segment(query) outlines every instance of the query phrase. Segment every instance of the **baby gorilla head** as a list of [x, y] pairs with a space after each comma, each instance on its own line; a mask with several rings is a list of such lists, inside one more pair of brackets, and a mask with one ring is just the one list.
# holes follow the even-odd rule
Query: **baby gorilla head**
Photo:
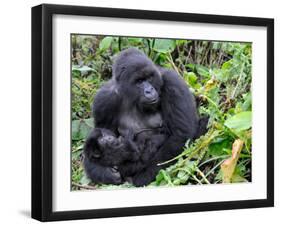
[[117, 137], [114, 133], [106, 129], [96, 128], [93, 129], [86, 142], [84, 151], [86, 156], [94, 161], [99, 161], [102, 165], [116, 167], [125, 161], [129, 159], [136, 159], [139, 154], [137, 147], [132, 140], [133, 139], [129, 137], [123, 138], [125, 137]]
[[123, 181], [120, 173], [119, 168], [124, 162], [129, 160], [133, 161], [137, 161], [139, 159], [140, 155], [139, 151], [136, 145], [133, 141], [131, 136], [120, 137], [116, 137], [116, 135], [107, 129], [95, 128], [91, 132], [85, 143], [84, 150], [84, 165], [86, 172], [88, 176], [92, 181], [100, 183], [113, 184], [119, 184]]
[[100, 129], [100, 134], [98, 138], [97, 139], [98, 149], [102, 152], [106, 151], [106, 149], [112, 149], [116, 147], [118, 147], [123, 144], [122, 143], [121, 139], [116, 137], [111, 131], [104, 129]]
[[105, 165], [115, 166], [116, 165], [120, 164], [121, 160], [122, 160], [119, 155], [120, 155], [120, 151], [124, 145], [124, 142], [122, 138], [117, 138], [115, 134], [109, 130], [105, 129], [98, 128], [94, 128], [87, 140], [86, 144], [85, 153], [89, 158], [94, 160], [98, 160]]

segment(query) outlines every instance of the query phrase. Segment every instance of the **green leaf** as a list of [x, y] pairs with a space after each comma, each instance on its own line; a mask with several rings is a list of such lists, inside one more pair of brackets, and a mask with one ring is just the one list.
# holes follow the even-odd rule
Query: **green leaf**
[[181, 178], [185, 176], [186, 174], [186, 172], [182, 170], [180, 170], [177, 175], [177, 177]]
[[214, 75], [217, 80], [221, 82], [226, 82], [228, 79], [228, 72], [226, 72], [223, 70], [215, 68], [216, 69], [211, 70], [211, 74]]
[[73, 120], [72, 123], [72, 140], [79, 140], [80, 138], [79, 130], [80, 120]]
[[203, 77], [207, 78], [211, 78], [210, 77], [209, 69], [207, 67], [200, 65], [196, 65], [196, 69], [197, 73]]
[[128, 38], [129, 43], [134, 45], [135, 43], [135, 45], [141, 43], [142, 43], [143, 39], [144, 38]]
[[86, 124], [86, 123], [82, 121], [80, 124], [80, 132], [82, 139], [85, 139], [88, 135], [91, 129], [91, 127]]
[[91, 123], [92, 119], [86, 119], [82, 120], [73, 120], [72, 123], [72, 140], [80, 140], [85, 139], [88, 135], [90, 131], [93, 127], [93, 124]]
[[188, 63], [190, 64], [186, 64], [186, 67], [192, 70], [192, 71], [196, 71], [195, 70], [196, 65], [194, 64]]
[[210, 78], [210, 73], [208, 68], [204, 66], [197, 64], [186, 64], [186, 67], [190, 69], [194, 72], [199, 74], [201, 76], [205, 78], [211, 79]]
[[181, 180], [179, 178], [175, 178], [173, 181], [173, 184], [176, 185], [180, 185], [181, 184]]
[[80, 158], [82, 151], [83, 150], [78, 150], [80, 151], [72, 152], [71, 156], [72, 160], [78, 160]]
[[155, 42], [153, 48], [155, 51], [163, 53], [167, 53], [171, 52], [175, 49], [176, 45], [175, 40], [165, 39], [155, 39]]
[[180, 170], [177, 174], [177, 178], [175, 178], [175, 181], [174, 179], [173, 184], [177, 185], [186, 183], [186, 182], [189, 178], [189, 174], [184, 171], [185, 170]]
[[227, 119], [224, 124], [227, 127], [231, 129], [233, 129], [237, 131], [241, 131], [246, 130], [250, 128], [251, 128], [252, 122], [252, 112], [250, 111], [246, 111], [237, 114]]
[[185, 71], [183, 75], [184, 79], [188, 84], [191, 87], [195, 89], [199, 89], [201, 86], [201, 84], [197, 82], [198, 79], [196, 74], [193, 72], [187, 72]]
[[156, 183], [159, 185], [164, 178], [162, 172], [159, 172], [156, 177]]
[[248, 93], [244, 95], [243, 94], [243, 99], [245, 100], [243, 104], [242, 103], [242, 108], [244, 111], [251, 110], [252, 100], [252, 96], [250, 91], [249, 93]]
[[80, 183], [83, 185], [87, 185], [92, 181], [85, 175], [83, 175], [80, 180]]
[[227, 137], [228, 138], [223, 138], [223, 140], [217, 142], [213, 142], [213, 143], [209, 145], [209, 154], [213, 156], [218, 156], [225, 155], [226, 153], [225, 149], [231, 149], [232, 144], [232, 140]]
[[224, 62], [221, 68], [223, 70], [227, 70], [231, 69], [231, 68], [233, 65], [233, 61], [231, 58], [231, 60]]
[[170, 175], [165, 171], [166, 170], [161, 169], [156, 177], [156, 181], [157, 185], [162, 185], [169, 184], [171, 185], [172, 183]]
[[82, 120], [84, 121], [86, 125], [92, 128], [94, 127], [93, 120], [93, 118], [90, 118]]
[[214, 42], [213, 40], [212, 45], [212, 49], [219, 50], [221, 47], [222, 43], [220, 42]]
[[113, 37], [106, 37], [103, 39], [102, 40], [99, 45], [99, 50], [102, 51], [107, 51], [105, 50], [109, 49], [110, 46], [113, 40]]
[[183, 45], [193, 42], [190, 40], [176, 40], [176, 45], [180, 46]]
[[72, 67], [72, 71], [78, 71], [82, 73], [83, 74], [90, 71], [96, 71], [94, 69], [84, 65], [85, 66], [73, 65]]

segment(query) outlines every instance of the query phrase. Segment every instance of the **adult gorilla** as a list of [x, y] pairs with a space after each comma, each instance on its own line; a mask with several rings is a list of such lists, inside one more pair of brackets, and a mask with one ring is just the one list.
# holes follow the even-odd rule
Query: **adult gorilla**
[[[126, 177], [130, 176], [134, 185], [139, 186], [145, 185], [151, 182], [155, 177], [160, 168], [166, 166], [157, 166], [157, 164], [170, 159], [181, 153], [186, 141], [197, 137], [202, 134], [199, 116], [198, 117], [194, 98], [189, 89], [184, 81], [176, 72], [156, 66], [145, 54], [134, 48], [130, 48], [121, 52], [117, 57], [113, 66], [113, 77], [97, 92], [93, 106], [93, 114], [96, 127], [109, 129], [119, 136], [125, 136], [129, 131], [135, 134], [145, 133], [146, 137], [159, 133], [159, 127], [166, 138], [163, 143], [157, 151], [151, 154], [147, 161], [141, 164], [137, 162], [128, 162], [121, 170], [121, 176]], [[103, 166], [94, 166], [100, 170]], [[91, 173], [88, 169], [88, 175], [91, 179]], [[91, 168], [92, 166], [86, 167]]]

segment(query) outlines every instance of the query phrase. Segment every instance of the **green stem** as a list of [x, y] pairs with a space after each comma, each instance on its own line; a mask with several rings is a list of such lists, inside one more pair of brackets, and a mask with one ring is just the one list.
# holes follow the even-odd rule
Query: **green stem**
[[225, 160], [224, 158], [223, 160], [222, 160], [209, 171], [205, 176], [207, 177], [212, 173], [213, 173], [215, 169], [221, 165]]
[[240, 84], [242, 77], [244, 69], [245, 63], [243, 63], [241, 69], [237, 83], [235, 87], [235, 88], [232, 93], [231, 98], [232, 100], [235, 96], [235, 94], [237, 89]]
[[169, 51], [168, 59], [169, 63], [171, 63], [173, 67], [173, 68], [177, 73], [179, 76], [181, 74], [178, 69], [174, 63], [170, 52]]
[[197, 167], [196, 170], [207, 184], [211, 184], [210, 183], [202, 171]]
[[202, 142], [196, 147], [195, 147], [193, 151], [190, 151], [190, 149], [188, 149], [172, 159], [169, 160], [162, 163], [159, 163], [156, 165], [160, 166], [174, 161], [180, 158], [181, 157], [185, 156], [189, 154], [188, 158], [185, 160], [189, 160], [202, 149], [207, 147], [213, 139], [219, 135], [216, 130], [215, 131], [213, 127], [212, 129], [208, 130], [210, 131], [204, 136], [204, 138], [208, 137], [207, 138], [206, 140], [202, 139]]
[[224, 155], [222, 156], [218, 156], [207, 160], [201, 163], [198, 167], [200, 167], [205, 164], [212, 161], [223, 158], [224, 159], [225, 159], [231, 155]]

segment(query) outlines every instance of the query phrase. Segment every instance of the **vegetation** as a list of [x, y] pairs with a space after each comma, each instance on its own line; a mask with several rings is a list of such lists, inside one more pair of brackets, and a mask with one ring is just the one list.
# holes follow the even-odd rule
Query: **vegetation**
[[73, 35], [72, 40], [72, 190], [120, 187], [133, 187], [129, 183], [118, 186], [95, 184], [91, 183], [85, 175], [81, 164], [83, 144], [89, 131], [93, 126], [91, 115], [91, 105], [96, 92], [106, 80], [111, 77], [113, 57], [122, 50], [131, 47], [137, 47], [148, 55], [155, 63], [167, 68], [172, 68], [182, 76], [194, 94], [198, 103], [198, 109], [201, 114], [207, 114], [210, 118], [207, 133], [194, 142], [187, 141], [183, 153], [173, 159], [176, 163], [160, 171], [155, 180], [148, 186], [155, 186], [164, 185], [173, 186], [189, 184], [210, 184], [244, 182], [251, 181], [251, 55], [251, 43], [218, 42], [210, 41], [159, 39], [146, 38], [99, 36]]

